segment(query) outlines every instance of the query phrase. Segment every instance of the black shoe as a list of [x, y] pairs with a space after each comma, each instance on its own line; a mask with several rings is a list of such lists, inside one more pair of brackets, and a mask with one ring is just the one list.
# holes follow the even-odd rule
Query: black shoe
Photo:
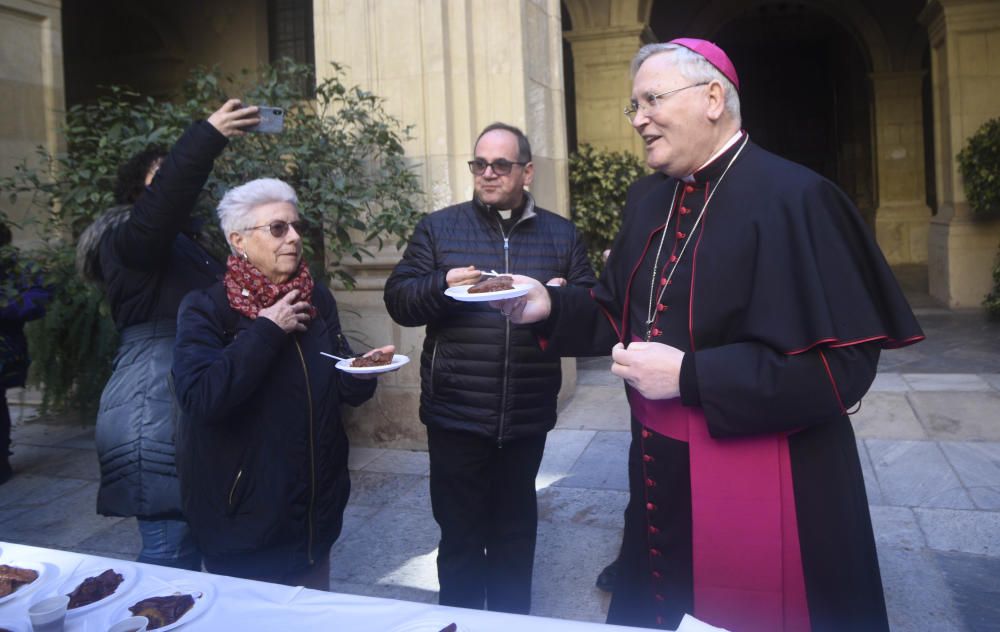
[[4, 484], [12, 477], [13, 473], [12, 469], [8, 460], [4, 458], [0, 463], [0, 485]]
[[599, 575], [595, 583], [597, 588], [605, 592], [613, 593], [617, 580], [619, 568], [619, 560], [617, 559], [604, 568]]

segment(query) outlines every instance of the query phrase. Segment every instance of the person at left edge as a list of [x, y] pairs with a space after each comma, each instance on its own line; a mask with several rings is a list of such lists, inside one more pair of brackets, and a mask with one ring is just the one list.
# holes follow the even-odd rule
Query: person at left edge
[[[341, 332], [336, 302], [330, 290], [314, 282], [302, 258], [302, 228], [296, 195], [287, 183], [270, 178], [255, 180], [228, 191], [218, 206], [219, 221], [232, 249], [223, 282], [189, 294], [180, 307], [173, 373], [176, 394], [182, 410], [177, 437], [177, 459], [184, 510], [210, 572], [324, 590], [329, 588], [329, 550], [339, 535], [350, 488], [347, 466], [348, 442], [340, 417], [340, 404], [359, 405], [373, 396], [376, 384], [372, 376], [358, 377], [340, 371], [321, 351], [349, 358], [354, 354]], [[395, 348], [389, 345], [376, 350], [391, 354]]]
[[230, 138], [245, 134], [243, 128], [259, 123], [256, 106], [242, 107], [238, 99], [230, 99], [206, 120], [194, 123], [167, 153], [155, 147], [138, 153], [120, 167], [114, 193], [118, 205], [108, 210], [83, 232], [77, 245], [77, 269], [84, 278], [98, 286], [104, 294], [121, 337], [112, 372], [102, 394], [94, 435], [102, 474], [96, 510], [106, 516], [137, 516], [142, 543], [139, 562], [201, 570], [201, 559], [180, 510], [180, 496], [174, 459], [175, 408], [167, 379], [171, 363], [178, 306], [189, 290], [210, 286], [222, 274], [223, 266], [202, 244], [198, 223], [191, 214], [212, 168]]

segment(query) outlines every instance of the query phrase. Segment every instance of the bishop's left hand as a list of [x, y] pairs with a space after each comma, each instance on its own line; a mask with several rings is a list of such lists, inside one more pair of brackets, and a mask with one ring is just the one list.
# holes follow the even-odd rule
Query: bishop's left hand
[[631, 343], [626, 349], [620, 342], [612, 350], [613, 363], [611, 370], [614, 375], [622, 378], [646, 398], [652, 400], [669, 399], [679, 397], [679, 377], [684, 352], [676, 348], [661, 343], [636, 341]]

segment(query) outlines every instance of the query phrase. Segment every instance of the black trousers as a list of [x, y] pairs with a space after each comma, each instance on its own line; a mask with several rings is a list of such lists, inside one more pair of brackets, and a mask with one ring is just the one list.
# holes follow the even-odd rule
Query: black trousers
[[528, 613], [530, 609], [532, 575], [537, 526], [537, 508], [535, 481], [544, 450], [546, 435], [506, 442], [501, 446], [494, 440], [467, 433], [427, 428], [430, 463], [430, 489], [433, 515], [442, 530], [437, 563], [440, 587], [439, 602], [443, 605], [483, 609], [515, 613]]

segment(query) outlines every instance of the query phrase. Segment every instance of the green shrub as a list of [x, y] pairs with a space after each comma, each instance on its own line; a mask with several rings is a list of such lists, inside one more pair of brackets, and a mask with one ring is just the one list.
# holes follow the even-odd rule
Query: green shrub
[[[1000, 117], [985, 122], [968, 140], [965, 146], [958, 155], [960, 170], [964, 184], [966, 196], [974, 217], [985, 219], [1000, 217]], [[991, 318], [1000, 319], [1000, 253], [993, 269], [993, 288], [985, 298], [983, 305]]]
[[411, 131], [385, 112], [381, 99], [359, 88], [344, 86], [342, 68], [334, 63], [332, 76], [314, 85], [312, 67], [284, 62], [233, 78], [221, 75], [217, 70], [196, 70], [173, 100], [157, 100], [114, 86], [95, 103], [74, 106], [67, 112], [64, 130], [67, 152], [53, 155], [40, 146], [33, 161], [17, 165], [13, 176], [0, 181], [0, 189], [13, 204], [19, 196], [29, 198], [47, 245], [35, 253], [58, 290], [44, 320], [28, 328], [35, 379], [43, 385], [43, 408], [71, 409], [90, 414], [96, 409], [117, 345], [117, 335], [99, 291], [79, 279], [74, 268], [75, 243], [81, 232], [99, 215], [113, 205], [112, 188], [118, 165], [151, 143], [170, 145], [193, 120], [205, 118], [233, 95], [250, 104], [266, 104], [287, 110], [282, 134], [251, 134], [235, 139], [218, 160], [196, 212], [208, 220], [205, 225], [218, 256], [228, 252], [212, 210], [227, 189], [259, 177], [280, 177], [296, 189], [300, 202], [300, 215], [306, 223], [305, 256], [318, 277], [332, 275], [351, 287], [354, 280], [338, 263], [349, 258], [359, 261], [370, 254], [368, 244], [383, 245], [384, 240], [401, 245], [421, 216], [422, 196], [416, 176], [405, 163], [403, 145]]
[[597, 149], [588, 144], [581, 144], [576, 152], [570, 155], [569, 171], [571, 216], [587, 241], [589, 258], [595, 270], [603, 270], [602, 252], [610, 246], [620, 227], [622, 214], [628, 188], [633, 182], [647, 173], [642, 161], [631, 153], [609, 151]]
[[1000, 217], [1000, 118], [988, 120], [968, 139], [966, 145], [957, 155], [968, 201], [974, 216], [982, 218]]
[[992, 290], [986, 297], [983, 304], [988, 316], [992, 319], [996, 320], [1000, 320], [1000, 254], [998, 254], [993, 269], [992, 276], [994, 285]]

